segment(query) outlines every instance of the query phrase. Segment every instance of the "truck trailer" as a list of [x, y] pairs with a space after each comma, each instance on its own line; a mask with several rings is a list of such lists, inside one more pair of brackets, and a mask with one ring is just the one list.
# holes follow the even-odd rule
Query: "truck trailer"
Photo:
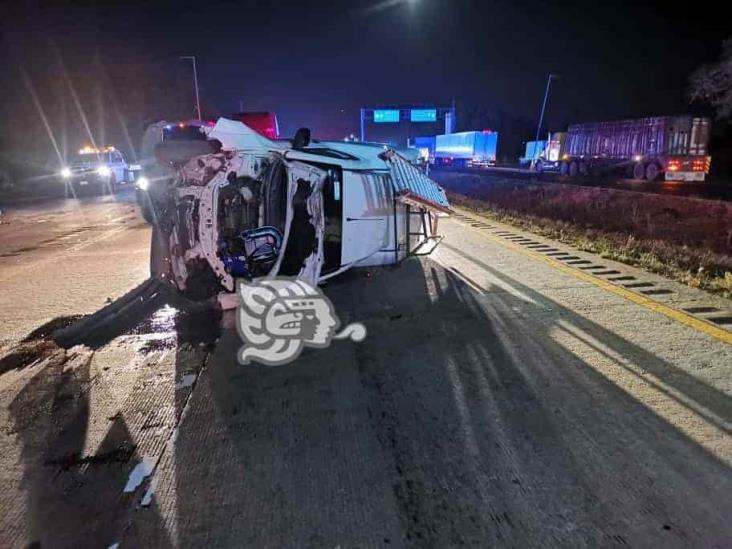
[[560, 146], [558, 157], [551, 158], [548, 147], [534, 165], [537, 171], [558, 171], [562, 174], [571, 176], [584, 175], [601, 175], [615, 173], [649, 181], [660, 179], [683, 181], [703, 181], [710, 168], [711, 157], [707, 155], [711, 124], [709, 118], [686, 116], [665, 116], [606, 122], [570, 125]]
[[495, 165], [498, 134], [490, 130], [474, 131], [445, 134], [436, 136], [434, 154], [436, 165], [455, 166], [461, 167], [470, 166], [484, 166]]

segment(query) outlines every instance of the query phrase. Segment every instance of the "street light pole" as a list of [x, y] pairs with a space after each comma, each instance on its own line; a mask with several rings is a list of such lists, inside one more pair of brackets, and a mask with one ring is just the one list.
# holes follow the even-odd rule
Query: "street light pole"
[[193, 67], [194, 83], [196, 99], [196, 104], [198, 119], [200, 121], [202, 120], [200, 103], [199, 90], [197, 77], [196, 56], [181, 56], [180, 59], [183, 60], [191, 60]]
[[[545, 93], [543, 101], [536, 133], [535, 144], [539, 141], [539, 138], [543, 121], [546, 106], [548, 99], [550, 89], [550, 85], [553, 78], [556, 78], [556, 75], [549, 73], [546, 86]], [[531, 165], [532, 170], [536, 162], [536, 158], [532, 158]]]
[[365, 119], [366, 109], [362, 108], [360, 110], [360, 136], [361, 142], [365, 142]]

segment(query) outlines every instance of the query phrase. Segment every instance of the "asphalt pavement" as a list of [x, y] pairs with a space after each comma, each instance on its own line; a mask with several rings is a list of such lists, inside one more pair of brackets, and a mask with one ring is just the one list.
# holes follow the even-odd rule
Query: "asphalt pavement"
[[[446, 239], [430, 257], [407, 260], [398, 267], [352, 271], [324, 286], [343, 323], [362, 321], [369, 332], [364, 342], [336, 341], [326, 350], [306, 350], [294, 364], [272, 368], [238, 365], [235, 355], [241, 343], [228, 315], [179, 310], [176, 305], [154, 302], [139, 316], [69, 349], [32, 335], [23, 354], [0, 358], [0, 483], [0, 545], [12, 547], [137, 546], [304, 547], [524, 547], [607, 546], [726, 547], [732, 539], [732, 436], [732, 335], [725, 321], [732, 304], [646, 273], [575, 251], [490, 221], [463, 214], [440, 225]], [[13, 263], [0, 263], [0, 285], [18, 294], [21, 277], [47, 285], [43, 313], [6, 314], [2, 338], [9, 353], [26, 334], [57, 317], [91, 312], [143, 281], [147, 269], [146, 240], [150, 235], [129, 202], [81, 204], [95, 221], [84, 247], [48, 242], [49, 250], [16, 251], [34, 241], [30, 231], [41, 212], [27, 213], [27, 232], [17, 221]], [[53, 301], [49, 296], [84, 287], [79, 299]], [[63, 235], [68, 213], [47, 225]], [[3, 310], [15, 303], [4, 296]], [[28, 293], [25, 308], [36, 306]]]

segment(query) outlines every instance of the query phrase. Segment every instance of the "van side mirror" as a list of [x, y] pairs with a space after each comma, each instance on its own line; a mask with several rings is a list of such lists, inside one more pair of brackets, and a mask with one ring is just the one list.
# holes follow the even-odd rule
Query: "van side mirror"
[[311, 141], [311, 132], [309, 128], [303, 128], [298, 129], [293, 139], [292, 144], [293, 149], [301, 149], [308, 146]]

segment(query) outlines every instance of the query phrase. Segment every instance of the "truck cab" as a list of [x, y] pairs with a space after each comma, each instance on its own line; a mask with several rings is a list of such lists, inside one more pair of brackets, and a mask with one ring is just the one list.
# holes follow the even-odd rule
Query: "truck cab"
[[232, 114], [231, 119], [239, 121], [258, 133], [263, 136], [271, 140], [276, 140], [280, 138], [278, 120], [275, 112], [240, 112]]

